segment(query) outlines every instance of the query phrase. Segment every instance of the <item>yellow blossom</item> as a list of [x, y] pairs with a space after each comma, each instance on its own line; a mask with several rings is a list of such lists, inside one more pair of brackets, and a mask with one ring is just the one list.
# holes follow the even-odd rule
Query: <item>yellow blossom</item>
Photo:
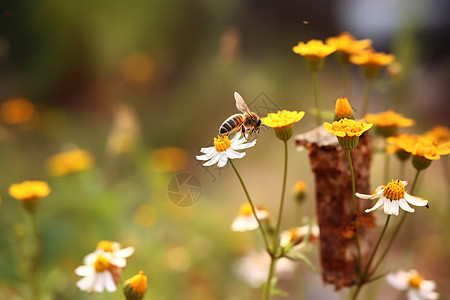
[[42, 181], [24, 181], [24, 182], [16, 184], [11, 185], [9, 189], [9, 194], [13, 197], [19, 200], [24, 201], [34, 201], [46, 196], [50, 193], [50, 189], [47, 183]]
[[304, 42], [299, 42], [298, 45], [292, 48], [293, 52], [294, 52], [302, 56], [306, 59], [308, 66], [312, 71], [318, 71], [323, 65], [324, 58], [329, 55], [336, 51], [336, 46], [326, 45], [320, 40], [313, 40], [315, 39], [309, 41], [305, 44]]
[[15, 99], [8, 100], [2, 103], [0, 107], [0, 118], [3, 123], [8, 125], [24, 123], [30, 121], [36, 113], [35, 109], [32, 103], [28, 99], [24, 98], [19, 98]]
[[387, 111], [376, 114], [367, 114], [364, 119], [368, 122], [372, 123], [376, 126], [377, 130], [381, 135], [386, 137], [394, 135], [397, 133], [397, 129], [401, 127], [408, 127], [414, 125], [414, 120], [404, 117], [400, 114], [398, 114], [391, 110]]
[[265, 117], [261, 119], [263, 125], [273, 128], [275, 132], [279, 138], [285, 141], [291, 137], [293, 133], [292, 129], [294, 124], [299, 121], [305, 116], [305, 112], [301, 111], [300, 112], [283, 110], [276, 113], [270, 113]]
[[445, 143], [450, 141], [450, 130], [448, 127], [442, 126], [435, 126], [429, 131], [423, 135], [427, 137], [434, 140], [437, 144]]
[[391, 136], [386, 139], [388, 145], [386, 146], [386, 150], [388, 154], [391, 154], [396, 153], [399, 159], [403, 161], [404, 161], [410, 157], [410, 153], [406, 152], [405, 149], [407, 146], [415, 143], [419, 136], [405, 133], [395, 136]]
[[54, 176], [61, 176], [89, 169], [93, 166], [93, 158], [90, 152], [85, 150], [77, 149], [73, 150], [68, 150], [52, 156], [47, 160], [47, 167], [50, 174]]
[[324, 128], [329, 132], [333, 134], [338, 137], [345, 138], [359, 137], [363, 133], [371, 128], [374, 124], [364, 122], [363, 120], [356, 121], [351, 119], [344, 118], [338, 121], [336, 121], [331, 124], [327, 122], [324, 123]]
[[306, 195], [307, 187], [305, 181], [301, 180], [297, 181], [292, 190], [292, 193], [294, 197], [298, 202], [302, 202], [304, 199]]
[[450, 142], [438, 145], [432, 140], [425, 137], [418, 137], [415, 143], [411, 143], [404, 146], [404, 150], [410, 153], [414, 156], [424, 158], [428, 160], [438, 160], [441, 155], [445, 155], [450, 154]]
[[336, 100], [335, 109], [335, 121], [345, 118], [349, 119], [353, 119], [353, 110], [347, 98], [343, 97], [340, 98]]
[[358, 54], [366, 50], [371, 47], [372, 41], [369, 39], [360, 40], [356, 40], [351, 34], [347, 32], [342, 32], [339, 36], [331, 37], [326, 40], [326, 44], [332, 46], [336, 47], [336, 51], [340, 56], [342, 60], [345, 64], [349, 64], [349, 56], [353, 54]]
[[[135, 275], [126, 281], [125, 282], [125, 287], [124, 289], [126, 297], [127, 289], [131, 289], [134, 292], [142, 295], [146, 292], [147, 288], [147, 276], [144, 275], [143, 271], [141, 271], [136, 275]], [[135, 298], [138, 299], [142, 299], [142, 297], [140, 298]]]
[[376, 52], [373, 50], [369, 50], [359, 54], [355, 54], [350, 56], [350, 62], [354, 64], [359, 65], [362, 67], [363, 74], [366, 78], [370, 80], [376, 78], [378, 74], [381, 67], [386, 66], [390, 64], [395, 60], [395, 56], [391, 54], [386, 54], [382, 52]]

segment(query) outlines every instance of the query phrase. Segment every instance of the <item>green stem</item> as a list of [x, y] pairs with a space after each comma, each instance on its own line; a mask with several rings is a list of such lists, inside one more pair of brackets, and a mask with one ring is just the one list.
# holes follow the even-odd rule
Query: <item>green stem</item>
[[278, 217], [274, 235], [273, 244], [271, 255], [271, 264], [266, 284], [266, 287], [264, 295], [265, 300], [270, 298], [270, 290], [272, 278], [274, 274], [275, 265], [278, 258], [279, 236], [282, 218], [283, 212], [285, 195], [286, 187], [287, 176], [288, 154], [288, 146], [287, 141], [284, 141], [284, 167], [282, 189]]
[[344, 67], [344, 89], [345, 97], [347, 97], [350, 102], [351, 99], [351, 85], [350, 68], [350, 64], [345, 64]]
[[384, 168], [384, 178], [383, 182], [387, 183], [391, 180], [389, 180], [390, 166], [390, 155], [387, 153], [385, 153]]
[[32, 299], [39, 299], [40, 295], [39, 278], [40, 278], [39, 273], [41, 261], [41, 257], [42, 251], [40, 234], [38, 228], [37, 218], [35, 213], [30, 213], [32, 221], [33, 232], [35, 237], [36, 243], [36, 247], [34, 256], [33, 261], [31, 267], [31, 277]]
[[[408, 213], [404, 212], [400, 221], [397, 225], [389, 241], [387, 246], [381, 256], [379, 260], [373, 269], [371, 273], [373, 275], [387, 254], [394, 240], [406, 218], [407, 214]], [[418, 177], [420, 173], [420, 170], [417, 170], [414, 179], [411, 189], [410, 193], [412, 194], [415, 188], [416, 184], [418, 180]]]
[[386, 219], [386, 221], [382, 231], [374, 249], [367, 265], [363, 274], [363, 276], [367, 276], [365, 275], [369, 274], [370, 267], [373, 260], [377, 251], [381, 241], [385, 233], [391, 217], [391, 215], [388, 215]]
[[363, 100], [361, 112], [361, 118], [363, 118], [367, 113], [369, 104], [370, 96], [371, 92], [372, 80], [368, 79], [365, 79], [364, 87]]
[[315, 99], [316, 117], [316, 124], [317, 126], [321, 126], [322, 121], [321, 116], [321, 112], [319, 100], [318, 78], [318, 71], [313, 71], [313, 79], [315, 95]]
[[243, 181], [232, 160], [229, 160], [231, 165], [237, 176], [246, 195], [248, 201], [252, 209], [252, 212], [258, 223], [258, 226], [260, 230], [263, 237], [265, 246], [268, 252], [270, 253], [269, 242], [268, 243], [267, 235], [263, 226], [256, 214], [256, 210], [246, 187]]
[[357, 216], [357, 212], [356, 191], [355, 178], [354, 171], [352, 161], [350, 153], [351, 150], [346, 150], [347, 158], [348, 159], [351, 176], [352, 183], [352, 187], [353, 209], [353, 213], [355, 232], [355, 238], [357, 247], [358, 257], [358, 271], [360, 274], [362, 264], [360, 247], [359, 240], [359, 233]]

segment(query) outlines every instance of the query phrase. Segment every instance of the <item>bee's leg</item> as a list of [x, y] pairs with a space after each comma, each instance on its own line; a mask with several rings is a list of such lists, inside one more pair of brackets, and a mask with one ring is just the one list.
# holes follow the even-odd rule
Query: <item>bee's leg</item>
[[241, 127], [241, 131], [243, 136], [245, 135], [245, 128], [243, 124]]

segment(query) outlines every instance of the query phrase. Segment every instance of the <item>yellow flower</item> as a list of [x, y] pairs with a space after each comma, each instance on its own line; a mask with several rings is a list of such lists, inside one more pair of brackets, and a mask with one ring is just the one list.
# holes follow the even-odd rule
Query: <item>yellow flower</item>
[[0, 117], [3, 123], [10, 125], [14, 124], [18, 124], [27, 122], [31, 120], [35, 114], [35, 109], [32, 103], [28, 99], [24, 98], [18, 98], [3, 102], [0, 107]]
[[445, 143], [450, 141], [450, 130], [448, 127], [442, 126], [435, 126], [429, 131], [424, 134], [424, 136], [434, 140], [437, 144]]
[[349, 119], [354, 119], [353, 114], [353, 110], [347, 98], [343, 97], [340, 98], [336, 100], [335, 109], [335, 121], [346, 118]]
[[90, 152], [85, 150], [77, 149], [72, 150], [68, 150], [52, 156], [47, 160], [47, 167], [50, 174], [54, 176], [62, 176], [73, 173], [89, 169], [93, 166], [93, 158]]
[[336, 51], [336, 46], [326, 45], [320, 40], [313, 40], [315, 39], [309, 41], [305, 44], [304, 42], [299, 42], [298, 45], [292, 48], [293, 52], [302, 56], [307, 60], [308, 66], [312, 71], [317, 71], [322, 67], [324, 58], [329, 55]]
[[381, 135], [386, 137], [394, 135], [397, 133], [397, 129], [401, 127], [408, 127], [414, 125], [414, 120], [404, 117], [400, 114], [398, 114], [391, 110], [387, 111], [376, 114], [367, 114], [364, 119], [368, 122], [372, 123], [376, 126], [377, 130]]
[[433, 140], [423, 137], [419, 137], [415, 143], [405, 145], [404, 150], [410, 153], [414, 156], [418, 156], [430, 160], [438, 160], [440, 157], [440, 155], [446, 155], [450, 153], [450, 142], [438, 145], [435, 144]]
[[158, 172], [176, 172], [182, 170], [187, 166], [188, 162], [188, 155], [185, 149], [175, 147], [165, 147], [154, 150], [151, 154], [151, 165], [154, 170]]
[[324, 123], [324, 129], [336, 136], [341, 147], [346, 150], [350, 150], [356, 147], [358, 143], [360, 135], [371, 128], [374, 124], [364, 122], [364, 120], [354, 121], [356, 120], [346, 118], [335, 121], [331, 124], [327, 122]]
[[333, 134], [338, 137], [345, 138], [359, 137], [363, 133], [371, 128], [374, 124], [364, 122], [363, 120], [356, 121], [351, 119], [344, 118], [338, 121], [336, 121], [331, 124], [327, 122], [324, 123], [324, 128], [329, 132]]
[[11, 185], [8, 192], [9, 192], [10, 196], [19, 200], [23, 203], [25, 208], [28, 212], [33, 213], [36, 211], [39, 199], [46, 196], [50, 193], [50, 189], [47, 183], [42, 181], [24, 181], [24, 182], [16, 184]]
[[386, 66], [390, 64], [395, 60], [395, 56], [391, 54], [386, 54], [382, 52], [375, 52], [374, 50], [370, 50], [357, 54], [351, 55], [349, 59], [351, 63], [361, 66], [363, 71], [364, 76], [368, 79], [373, 79], [378, 76], [379, 71], [381, 67]]
[[299, 203], [303, 201], [305, 199], [307, 188], [305, 181], [301, 180], [298, 180], [300, 181], [297, 181], [292, 190], [292, 193], [294, 197]]
[[351, 34], [347, 32], [342, 32], [339, 36], [335, 37], [331, 37], [326, 40], [326, 44], [335, 47], [337, 51], [341, 56], [342, 61], [347, 64], [349, 63], [349, 56], [353, 54], [358, 54], [366, 50], [371, 47], [372, 41], [369, 39], [360, 40], [356, 40]]
[[304, 116], [306, 112], [300, 111], [301, 112], [283, 110], [276, 113], [270, 113], [265, 117], [261, 119], [263, 125], [273, 128], [278, 137], [283, 140], [287, 140], [292, 136], [293, 132], [292, 128], [295, 123], [301, 120]]
[[388, 144], [386, 149], [388, 154], [396, 153], [399, 159], [403, 161], [409, 158], [410, 157], [410, 153], [406, 152], [405, 149], [408, 145], [411, 145], [415, 143], [419, 136], [415, 135], [411, 135], [406, 133], [395, 136], [391, 136], [386, 139]]
[[11, 185], [9, 189], [9, 194], [18, 200], [26, 202], [27, 201], [34, 201], [46, 196], [50, 193], [50, 189], [47, 183], [42, 181], [24, 181], [24, 182], [16, 184]]
[[144, 275], [143, 271], [140, 271], [138, 274], [125, 281], [124, 286], [124, 293], [126, 300], [138, 300], [142, 299], [147, 289], [147, 276]]
[[399, 62], [395, 61], [387, 66], [387, 71], [389, 75], [392, 79], [396, 80], [401, 78], [404, 72], [404, 70], [403, 65]]

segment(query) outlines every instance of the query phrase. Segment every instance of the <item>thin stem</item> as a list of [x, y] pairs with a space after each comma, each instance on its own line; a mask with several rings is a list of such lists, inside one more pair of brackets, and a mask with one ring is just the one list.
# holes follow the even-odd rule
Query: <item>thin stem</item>
[[270, 299], [270, 290], [272, 278], [274, 274], [275, 265], [278, 258], [279, 236], [280, 229], [283, 212], [285, 195], [286, 188], [287, 174], [288, 150], [288, 146], [287, 141], [284, 141], [284, 167], [282, 189], [278, 217], [274, 235], [272, 251], [271, 256], [271, 264], [266, 284], [266, 287], [263, 299]]
[[387, 153], [385, 153], [384, 168], [384, 178], [383, 182], [389, 182], [390, 164], [390, 155]]
[[347, 158], [348, 159], [351, 176], [352, 186], [353, 210], [353, 214], [355, 231], [355, 238], [357, 247], [358, 257], [358, 270], [360, 273], [362, 264], [360, 247], [359, 240], [359, 233], [357, 215], [357, 210], [356, 193], [355, 178], [353, 166], [351, 157], [350, 152], [350, 150], [346, 150]]
[[33, 232], [35, 237], [36, 243], [36, 247], [34, 256], [33, 261], [31, 267], [31, 277], [32, 299], [40, 299], [40, 294], [39, 279], [40, 278], [39, 273], [41, 261], [41, 256], [42, 250], [41, 245], [41, 241], [36, 215], [35, 213], [30, 213], [32, 221]]
[[252, 212], [258, 223], [258, 226], [260, 230], [263, 237], [265, 246], [268, 252], [270, 253], [269, 242], [268, 243], [267, 235], [263, 226], [256, 214], [256, 210], [246, 187], [243, 181], [232, 160], [229, 160], [231, 165], [237, 176], [246, 195], [248, 201], [252, 209]]
[[317, 126], [321, 126], [322, 121], [321, 116], [321, 112], [319, 100], [318, 78], [318, 71], [313, 71], [313, 79], [315, 95], [315, 99], [316, 117], [316, 124]]
[[350, 64], [344, 64], [343, 71], [344, 69], [344, 89], [345, 97], [347, 97], [350, 101], [351, 99], [351, 85], [350, 68]]
[[374, 249], [367, 265], [363, 274], [365, 274], [362, 276], [366, 276], [369, 272], [371, 264], [374, 258], [379, 246], [382, 239], [385, 233], [391, 217], [391, 215], [388, 215], [386, 219], [386, 221], [382, 231]]
[[[387, 246], [384, 251], [379, 260], [373, 269], [371, 273], [372, 274], [374, 274], [377, 268], [378, 268], [385, 257], [390, 248], [391, 247], [394, 240], [406, 218], [407, 214], [408, 213], [404, 212], [400, 221], [397, 225], [389, 241]], [[412, 194], [415, 188], [420, 172], [420, 170], [417, 170], [414, 179], [411, 189], [410, 193]]]
[[362, 284], [358, 284], [358, 285], [351, 299], [354, 300], [356, 300], [358, 295], [361, 290], [362, 286]]
[[400, 177], [398, 177], [403, 179], [404, 177], [406, 165], [406, 161], [405, 160], [401, 160], [400, 163]]
[[367, 113], [369, 104], [370, 96], [371, 92], [372, 80], [368, 79], [366, 79], [364, 85], [363, 101], [362, 105], [361, 114], [362, 119]]

